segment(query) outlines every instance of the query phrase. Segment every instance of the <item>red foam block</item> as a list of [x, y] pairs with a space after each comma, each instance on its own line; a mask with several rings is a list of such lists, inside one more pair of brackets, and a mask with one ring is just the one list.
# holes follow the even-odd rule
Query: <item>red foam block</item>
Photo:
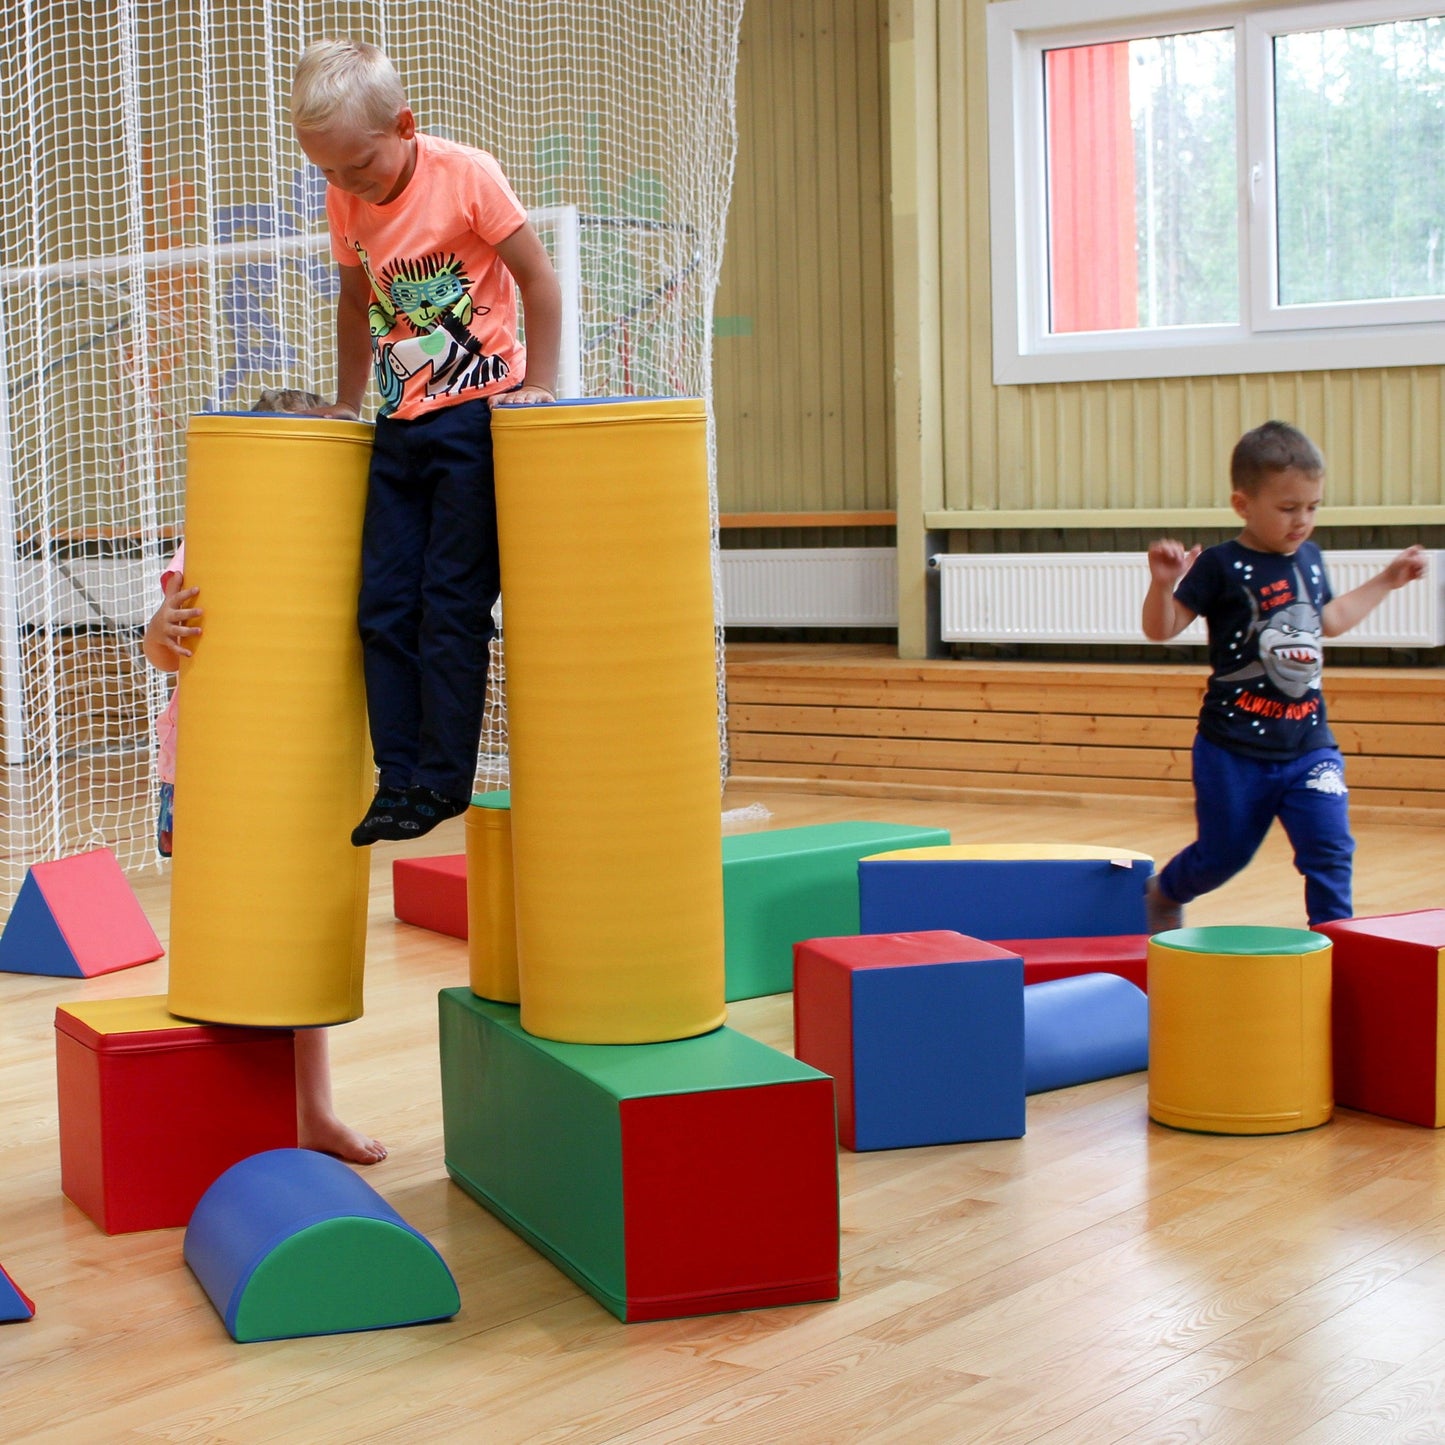
[[1439, 1005], [1445, 964], [1445, 910], [1436, 909], [1331, 922], [1316, 926], [1333, 943], [1332, 1038], [1335, 1100], [1340, 1105], [1433, 1128], [1445, 1126], [1445, 1052], [1442, 1047]]
[[394, 914], [401, 921], [464, 940], [468, 937], [466, 858], [465, 853], [447, 856], [395, 859], [393, 866]]
[[[652, 1096], [620, 1101], [629, 1322], [775, 1306], [835, 1297], [838, 1265], [838, 1201], [832, 1085], [824, 1078], [785, 1085]], [[768, 1219], [767, 1232], [759, 1233], [758, 1219]]]
[[1148, 935], [1104, 935], [1093, 937], [1039, 938], [994, 941], [998, 947], [1018, 954], [1024, 960], [1024, 980], [1026, 985], [1062, 978], [1094, 973], [1113, 973], [1126, 979], [1147, 993], [1147, 955]]
[[163, 998], [108, 1000], [62, 1006], [55, 1013], [62, 1191], [108, 1234], [186, 1225], [203, 1191], [230, 1166], [260, 1151], [297, 1145], [293, 1031], [167, 1022]]

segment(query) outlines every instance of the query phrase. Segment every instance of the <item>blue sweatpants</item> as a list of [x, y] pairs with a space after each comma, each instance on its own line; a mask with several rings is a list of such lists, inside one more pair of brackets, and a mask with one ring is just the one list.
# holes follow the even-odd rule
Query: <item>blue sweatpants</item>
[[1341, 755], [1336, 747], [1314, 750], [1288, 761], [1276, 762], [1242, 756], [1196, 735], [1192, 757], [1198, 838], [1169, 862], [1159, 875], [1159, 887], [1167, 897], [1183, 905], [1223, 884], [1246, 866], [1262, 843], [1272, 822], [1278, 817], [1293, 847], [1295, 866], [1304, 877], [1307, 915], [1310, 924], [1352, 917], [1352, 858], [1355, 845], [1348, 824], [1348, 800]]
[[407, 422], [381, 417], [376, 426], [364, 522], [358, 615], [373, 752], [384, 790], [424, 786], [460, 800], [471, 796], [486, 695], [488, 647], [495, 630], [490, 616], [500, 585], [489, 402], [479, 397]]

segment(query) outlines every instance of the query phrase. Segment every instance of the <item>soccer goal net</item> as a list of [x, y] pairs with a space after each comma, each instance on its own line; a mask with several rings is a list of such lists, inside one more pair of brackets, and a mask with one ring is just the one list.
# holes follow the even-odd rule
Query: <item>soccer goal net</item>
[[[285, 114], [291, 74], [307, 42], [333, 34], [373, 40], [393, 55], [422, 128], [494, 151], [554, 256], [564, 287], [563, 391], [574, 395], [711, 395], [710, 332], [735, 149], [733, 86], [742, 0], [536, 0], [460, 5], [435, 0], [275, 1], [236, 7], [198, 0], [25, 0], [9, 8], [0, 47], [0, 86], [24, 121], [0, 140], [0, 670], [0, 914], [6, 910], [29, 864], [105, 844], [130, 868], [155, 859], [152, 719], [164, 704], [169, 682], [143, 663], [138, 636], [159, 598], [158, 577], [184, 526], [184, 429], [195, 411], [249, 409], [264, 386], [334, 391], [334, 270], [325, 240], [324, 184], [295, 146]], [[506, 783], [505, 695], [494, 687], [478, 771], [484, 786]], [[493, 643], [495, 681], [504, 679], [503, 647]]]

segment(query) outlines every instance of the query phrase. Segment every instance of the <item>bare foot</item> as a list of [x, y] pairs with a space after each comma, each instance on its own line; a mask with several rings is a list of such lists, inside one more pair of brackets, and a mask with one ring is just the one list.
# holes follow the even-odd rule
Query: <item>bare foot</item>
[[346, 1124], [333, 1114], [303, 1125], [299, 1131], [299, 1147], [331, 1155], [349, 1163], [364, 1165], [379, 1163], [387, 1157], [388, 1151], [384, 1145]]

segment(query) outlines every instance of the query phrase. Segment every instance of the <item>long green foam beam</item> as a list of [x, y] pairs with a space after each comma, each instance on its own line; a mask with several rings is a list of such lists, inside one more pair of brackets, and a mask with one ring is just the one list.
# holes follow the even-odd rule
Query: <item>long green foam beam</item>
[[952, 841], [947, 830], [883, 823], [847, 821], [723, 837], [725, 956], [725, 998], [731, 1001], [793, 990], [793, 943], [813, 938], [857, 935], [860, 931], [858, 861], [867, 855], [904, 848], [948, 845]]
[[538, 1038], [521, 1027], [518, 1009], [455, 988], [441, 991], [439, 1006], [446, 1167], [454, 1180], [620, 1318], [630, 1322], [837, 1298], [839, 1275], [838, 1185], [833, 1083], [826, 1075], [728, 1027], [697, 1038], [640, 1045], [574, 1045]]

